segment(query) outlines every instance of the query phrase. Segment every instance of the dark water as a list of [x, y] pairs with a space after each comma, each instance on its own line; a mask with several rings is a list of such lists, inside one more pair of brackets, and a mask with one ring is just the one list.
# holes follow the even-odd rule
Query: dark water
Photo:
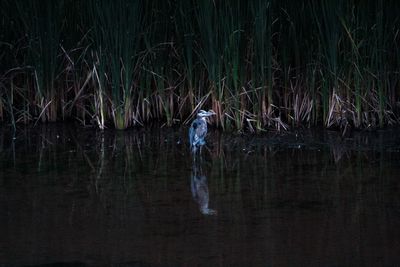
[[121, 132], [107, 131], [103, 132], [66, 125], [20, 129], [14, 140], [7, 130], [0, 129], [0, 266], [91, 266], [400, 266], [400, 130], [391, 130], [355, 134], [350, 138], [343, 139], [335, 132], [317, 131], [259, 137], [223, 135], [213, 131], [208, 138], [208, 148], [204, 149], [201, 157], [193, 159], [187, 149], [187, 130], [152, 129]]

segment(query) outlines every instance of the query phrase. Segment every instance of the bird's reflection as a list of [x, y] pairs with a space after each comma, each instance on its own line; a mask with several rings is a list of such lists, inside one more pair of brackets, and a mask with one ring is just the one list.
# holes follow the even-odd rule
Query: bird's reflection
[[191, 190], [192, 196], [199, 206], [200, 212], [205, 215], [216, 215], [217, 211], [209, 208], [209, 191], [208, 187], [207, 178], [205, 174], [203, 173], [201, 163], [202, 162], [201, 158], [194, 158], [192, 163], [191, 184]]

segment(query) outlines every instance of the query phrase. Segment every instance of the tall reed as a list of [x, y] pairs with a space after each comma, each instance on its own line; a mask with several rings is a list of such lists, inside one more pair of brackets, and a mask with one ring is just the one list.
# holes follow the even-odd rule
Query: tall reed
[[217, 114], [217, 125], [224, 127], [223, 120], [224, 122], [224, 114], [222, 104], [222, 100], [224, 96], [224, 92], [222, 84], [222, 79], [223, 75], [222, 68], [222, 56], [220, 34], [222, 34], [221, 21], [228, 18], [221, 16], [218, 12], [219, 10], [217, 6], [219, 4], [211, 0], [207, 0], [198, 2], [195, 12], [196, 20], [198, 24], [199, 34], [199, 52], [200, 62], [202, 62], [205, 70], [207, 72], [207, 76], [201, 78], [208, 80], [210, 89], [212, 93], [212, 106]]
[[97, 73], [98, 79], [98, 93], [97, 97], [101, 103], [99, 107], [104, 112], [104, 102], [109, 99], [111, 101], [110, 114], [115, 128], [120, 129], [124, 129], [132, 125], [134, 116], [133, 103], [133, 93], [136, 88], [135, 81], [137, 77], [139, 66], [139, 46], [143, 29], [143, 13], [142, 6], [140, 1], [94, 1], [88, 1], [88, 9], [92, 23], [91, 27], [93, 30], [93, 45], [95, 57], [94, 60], [94, 68], [98, 69]]
[[214, 109], [218, 115], [211, 123], [225, 130], [254, 131], [316, 125], [340, 129], [344, 132], [351, 128], [373, 128], [398, 123], [400, 95], [397, 90], [399, 85], [399, 21], [397, 17], [400, 8], [395, 1], [343, 1], [295, 2], [287, 0], [255, 0], [250, 2], [201, 0], [153, 1], [123, 0], [119, 1], [91, 0], [85, 2], [38, 0], [16, 1], [5, 0], [0, 3], [2, 18], [0, 40], [2, 65], [0, 69], [0, 117], [15, 124], [21, 122], [52, 121], [76, 118], [86, 124], [88, 120], [102, 129], [109, 127], [120, 129], [146, 124], [156, 120], [168, 126], [178, 123], [187, 124], [199, 109]]
[[272, 42], [273, 34], [273, 22], [274, 24], [272, 1], [266, 1], [259, 0], [255, 1], [251, 1], [250, 4], [253, 30], [252, 28], [252, 41], [254, 46], [253, 51], [252, 63], [254, 64], [253, 77], [253, 83], [255, 88], [261, 88], [261, 95], [255, 99], [258, 116], [262, 121], [263, 125], [268, 124], [268, 117], [270, 117], [272, 111], [273, 97], [273, 51], [273, 46]]
[[195, 51], [196, 51], [195, 43], [196, 39], [196, 26], [192, 19], [194, 12], [194, 8], [190, 1], [180, 0], [177, 5], [175, 17], [176, 17], [175, 30], [177, 34], [177, 40], [181, 45], [177, 47], [181, 51], [180, 53], [183, 71], [184, 79], [187, 89], [186, 96], [187, 94], [190, 109], [193, 110], [195, 107], [196, 98], [195, 97], [195, 67], [196, 61], [197, 59]]
[[18, 13], [18, 17], [21, 21], [22, 28], [19, 28], [21, 36], [26, 36], [27, 40], [26, 64], [31, 67], [33, 88], [35, 90], [36, 116], [43, 121], [56, 121], [60, 112], [60, 97], [62, 88], [58, 76], [61, 71], [61, 61], [59, 56], [63, 18], [64, 16], [64, 1], [59, 1], [55, 2], [50, 0], [38, 1], [34, 0], [23, 2], [16, 1], [15, 3]]

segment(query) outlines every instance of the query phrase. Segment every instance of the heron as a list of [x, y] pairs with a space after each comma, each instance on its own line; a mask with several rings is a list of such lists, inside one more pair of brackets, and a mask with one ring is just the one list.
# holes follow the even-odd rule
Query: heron
[[191, 149], [193, 153], [197, 151], [197, 149], [205, 144], [205, 137], [207, 133], [207, 123], [206, 118], [208, 117], [216, 114], [215, 112], [211, 110], [207, 111], [203, 110], [200, 110], [197, 115], [197, 118], [193, 121], [189, 130], [189, 135], [190, 149]]

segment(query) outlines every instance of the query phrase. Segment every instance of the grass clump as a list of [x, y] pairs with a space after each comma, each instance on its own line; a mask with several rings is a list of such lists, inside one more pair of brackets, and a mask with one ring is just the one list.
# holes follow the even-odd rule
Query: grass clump
[[57, 1], [43, 0], [11, 1], [5, 0], [0, 3], [1, 14], [0, 57], [3, 63], [0, 67], [0, 120], [13, 123], [48, 122], [74, 118], [82, 122], [96, 125], [101, 129], [108, 127], [122, 129], [157, 121], [169, 126], [188, 123], [198, 109], [212, 109], [218, 114], [212, 123], [224, 130], [253, 131], [315, 125], [340, 129], [381, 127], [398, 123], [399, 108], [399, 21], [397, 17], [400, 9], [395, 1], [334, 1], [326, 0], [317, 2], [267, 1], [256, 0], [248, 2], [238, 1], [153, 1], [123, 0], [119, 1], [93, 0], [78, 2], [70, 0]]

